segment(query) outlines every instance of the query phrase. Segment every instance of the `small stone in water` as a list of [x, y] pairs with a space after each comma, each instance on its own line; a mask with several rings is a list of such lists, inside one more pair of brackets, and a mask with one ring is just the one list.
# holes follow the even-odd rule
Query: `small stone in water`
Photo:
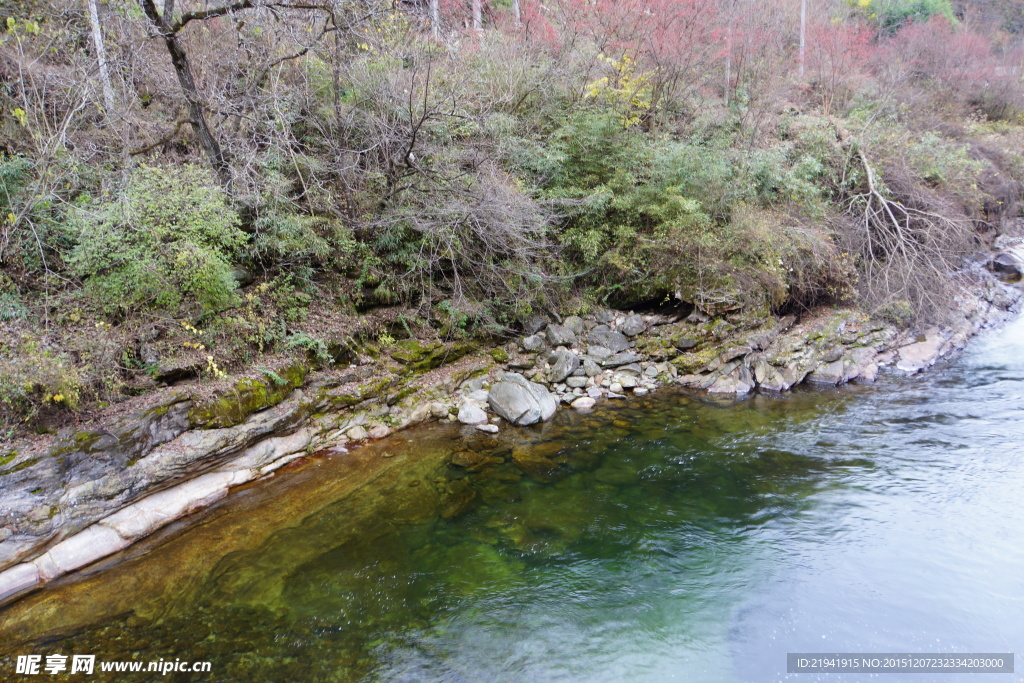
[[594, 398], [588, 397], [580, 397], [572, 402], [571, 407], [577, 410], [584, 411], [592, 409], [596, 402]]
[[481, 425], [476, 425], [476, 429], [482, 432], [491, 433], [491, 434], [498, 433], [499, 429], [498, 425], [488, 424], [479, 424]]
[[385, 425], [379, 424], [371, 427], [368, 433], [369, 436], [374, 439], [381, 439], [391, 434], [391, 429]]

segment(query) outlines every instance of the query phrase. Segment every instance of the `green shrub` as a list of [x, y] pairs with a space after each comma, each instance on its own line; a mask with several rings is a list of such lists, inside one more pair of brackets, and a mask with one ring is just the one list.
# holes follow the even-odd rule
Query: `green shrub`
[[118, 194], [81, 203], [74, 212], [73, 222], [78, 234], [78, 243], [67, 261], [75, 275], [84, 279], [87, 289], [99, 297], [108, 310], [123, 310], [151, 306], [174, 313], [198, 303], [203, 309], [220, 310], [235, 303], [235, 282], [231, 273], [231, 259], [247, 238], [238, 227], [238, 218], [224, 193], [206, 170], [193, 164], [176, 168], [142, 166], [135, 171]]
[[19, 297], [15, 294], [7, 292], [0, 292], [0, 321], [10, 321], [16, 319], [22, 319], [28, 316], [27, 310]]
[[0, 264], [10, 277], [24, 287], [37, 286], [48, 273], [60, 272], [62, 255], [72, 247], [63, 224], [63, 212], [66, 196], [58, 197], [55, 188], [73, 187], [78, 183], [76, 166], [69, 159], [58, 159], [47, 171], [47, 182], [37, 182], [38, 162], [27, 157], [0, 152]]
[[67, 354], [53, 349], [37, 339], [22, 339], [18, 338], [0, 345], [0, 425], [7, 429], [15, 425], [6, 423], [13, 418], [28, 421], [40, 410], [47, 406], [64, 407], [74, 410], [78, 409], [87, 391], [86, 382], [78, 368]]
[[0, 321], [9, 321], [17, 319], [23, 319], [28, 317], [28, 312], [17, 290], [13, 281], [4, 273], [0, 270]]
[[907, 161], [925, 183], [949, 191], [961, 193], [968, 189], [975, 189], [978, 175], [985, 167], [982, 163], [972, 158], [966, 145], [945, 140], [932, 132], [928, 132], [918, 140], [908, 145], [906, 149]]
[[869, 18], [877, 22], [883, 29], [892, 32], [911, 22], [923, 22], [934, 16], [940, 16], [952, 24], [957, 23], [953, 8], [949, 0], [847, 0], [849, 4], [855, 7]]
[[[285, 169], [297, 174], [298, 160], [289, 167], [275, 163], [267, 165], [262, 174], [263, 188], [253, 221], [253, 238], [245, 248], [245, 257], [267, 268], [302, 266], [345, 266], [357, 247], [350, 229], [330, 213], [330, 204], [335, 199], [312, 187], [304, 191], [304, 206], [300, 206], [289, 197], [297, 180], [285, 174]], [[313, 185], [320, 170], [312, 159], [303, 157], [305, 167], [299, 174], [305, 182]], [[321, 205], [322, 211], [318, 214], [310, 213], [309, 204]]]

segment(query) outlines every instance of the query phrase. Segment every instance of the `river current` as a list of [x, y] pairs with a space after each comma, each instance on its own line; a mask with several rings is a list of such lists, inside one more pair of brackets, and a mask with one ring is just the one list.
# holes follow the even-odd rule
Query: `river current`
[[[324, 453], [282, 471], [271, 481], [241, 489], [200, 517], [183, 522], [97, 568], [65, 579], [0, 611], [0, 677], [11, 681], [17, 654], [95, 654], [100, 661], [209, 660], [210, 674], [170, 673], [163, 680], [268, 681], [855, 681], [871, 679], [867, 674], [786, 674], [787, 652], [1018, 652], [1016, 674], [985, 674], [984, 681], [1024, 681], [1024, 429], [1024, 319], [976, 339], [960, 356], [912, 379], [884, 376], [874, 385], [715, 401], [667, 390], [645, 398], [603, 405], [587, 416], [564, 410], [542, 428], [520, 430], [504, 427], [497, 439], [452, 424], [417, 428], [351, 453]], [[902, 674], [873, 680], [977, 681], [971, 674]], [[97, 674], [42, 676], [50, 680], [103, 680]], [[153, 680], [153, 674], [110, 674], [108, 680]]]

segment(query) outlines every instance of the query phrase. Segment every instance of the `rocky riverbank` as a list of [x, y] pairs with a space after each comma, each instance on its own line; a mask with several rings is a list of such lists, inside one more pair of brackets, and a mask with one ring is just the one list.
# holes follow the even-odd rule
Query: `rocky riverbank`
[[1024, 270], [1024, 258], [1008, 249], [988, 265], [1004, 279], [984, 278], [958, 300], [949, 324], [911, 332], [851, 309], [821, 309], [799, 316], [751, 320], [738, 313], [712, 317], [697, 311], [666, 314], [596, 310], [590, 315], [530, 319], [520, 338], [499, 347], [409, 339], [366, 347], [361, 361], [346, 368], [314, 372], [303, 363], [237, 381], [230, 391], [209, 398], [177, 390], [128, 416], [83, 430], [66, 429], [49, 441], [24, 442], [0, 451], [0, 602], [12, 600], [56, 578], [105, 558], [177, 519], [201, 509], [226, 495], [230, 488], [268, 476], [288, 462], [324, 448], [342, 456], [350, 446], [429, 420], [458, 421], [483, 432], [496, 432], [511, 425], [526, 426], [547, 420], [562, 406], [588, 411], [598, 401], [643, 395], [662, 385], [678, 385], [712, 394], [741, 395], [754, 391], [782, 392], [802, 383], [833, 386], [848, 382], [872, 383], [881, 370], [915, 374], [964, 344], [976, 331], [1009, 318], [1022, 297], [1016, 282]]

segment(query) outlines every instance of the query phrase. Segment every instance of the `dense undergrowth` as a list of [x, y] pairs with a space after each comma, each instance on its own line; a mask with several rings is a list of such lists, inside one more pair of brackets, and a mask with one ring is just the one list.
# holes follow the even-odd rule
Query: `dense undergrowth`
[[[768, 3], [751, 13], [712, 0], [522, 3], [520, 23], [501, 2], [485, 9], [483, 30], [461, 30], [459, 5], [441, 3], [446, 22], [434, 36], [426, 3], [398, 11], [361, 2], [246, 7], [209, 16], [184, 1], [166, 23], [191, 63], [201, 100], [190, 99], [152, 22], [135, 4], [113, 0], [99, 7], [111, 88], [105, 93], [87, 13], [37, 0], [0, 8], [0, 410], [4, 433], [26, 423], [45, 428], [70, 410], [114, 401], [179, 377], [210, 377], [296, 352], [330, 364], [355, 330], [363, 334], [500, 337], [537, 311], [673, 305], [756, 316], [834, 304], [854, 304], [908, 325], [939, 317], [952, 295], [964, 259], [1016, 217], [1024, 171], [1019, 25], [975, 25], [946, 2], [838, 2], [814, 8], [803, 59], [797, 52], [798, 18], [785, 3]], [[213, 133], [214, 147], [200, 137], [198, 110]]]

